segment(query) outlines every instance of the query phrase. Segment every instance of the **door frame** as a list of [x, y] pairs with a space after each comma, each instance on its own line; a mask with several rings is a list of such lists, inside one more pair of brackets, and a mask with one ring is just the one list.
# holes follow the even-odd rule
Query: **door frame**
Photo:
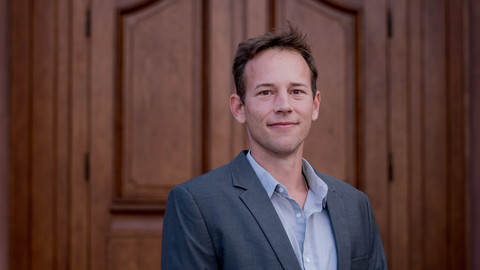
[[9, 68], [10, 64], [9, 53], [9, 0], [0, 0], [0, 270], [7, 270], [9, 262], [8, 249], [9, 235], [8, 231], [9, 213], [9, 191], [8, 173], [9, 161], [9, 117], [9, 87], [10, 89], [9, 78], [10, 72]]

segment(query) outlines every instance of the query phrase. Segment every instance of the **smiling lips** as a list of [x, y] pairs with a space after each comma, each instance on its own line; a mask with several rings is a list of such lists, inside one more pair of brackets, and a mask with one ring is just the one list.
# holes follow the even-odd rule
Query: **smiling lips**
[[273, 122], [275, 123], [270, 123], [266, 125], [270, 127], [283, 128], [291, 127], [299, 124], [298, 123], [298, 122]]

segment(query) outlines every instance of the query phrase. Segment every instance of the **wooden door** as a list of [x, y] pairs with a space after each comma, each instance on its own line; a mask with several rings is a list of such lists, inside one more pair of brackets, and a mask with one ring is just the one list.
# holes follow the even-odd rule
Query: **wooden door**
[[317, 169], [342, 179], [369, 192], [382, 234], [386, 232], [387, 143], [386, 134], [386, 56], [377, 51], [386, 51], [385, 16], [386, 2], [382, 0], [335, 3], [308, 0], [260, 1], [223, 1], [165, 0], [161, 1], [93, 1], [92, 7], [90, 123], [90, 232], [92, 269], [154, 269], [159, 267], [162, 221], [166, 198], [172, 187], [229, 161], [242, 149], [247, 149], [245, 133], [242, 126], [236, 124], [228, 109], [228, 97], [234, 90], [230, 69], [237, 44], [246, 38], [260, 34], [272, 28], [285, 26], [287, 20], [300, 27], [308, 34], [320, 72], [318, 84], [323, 99], [319, 122], [314, 124], [305, 155]]
[[371, 201], [386, 251], [390, 269], [465, 269], [467, 244], [465, 182], [463, 99], [465, 94], [464, 67], [463, 1], [395, 0], [128, 0], [47, 0], [37, 1], [20, 0], [11, 2], [12, 32], [11, 154], [10, 229], [11, 269], [160, 269], [162, 217], [168, 192], [174, 186], [230, 161], [240, 150], [248, 147], [244, 129], [229, 113], [228, 98], [234, 90], [230, 69], [237, 44], [245, 39], [291, 22], [307, 32], [319, 70], [318, 88], [322, 95], [320, 117], [314, 124], [304, 154], [316, 169], [346, 181], [367, 193]]
[[391, 162], [391, 175], [388, 190], [388, 228], [386, 245], [390, 264], [397, 269], [469, 269], [468, 256], [469, 243], [468, 222], [468, 184], [466, 172], [466, 134], [468, 126], [465, 122], [466, 112], [465, 99], [467, 95], [466, 70], [466, 50], [467, 32], [464, 24], [467, 1], [442, 0], [438, 1], [408, 1], [388, 0], [391, 28], [389, 33], [388, 62], [389, 149]]
[[189, 0], [167, 1], [92, 1], [91, 99], [91, 145], [90, 152], [91, 176], [91, 220], [90, 224], [91, 258], [91, 269], [159, 269], [160, 265], [162, 219], [166, 199], [169, 191], [173, 186], [202, 172], [204, 159], [202, 142], [206, 133], [203, 121], [205, 113], [204, 95], [205, 83], [205, 42], [203, 33], [205, 8], [201, 1]]

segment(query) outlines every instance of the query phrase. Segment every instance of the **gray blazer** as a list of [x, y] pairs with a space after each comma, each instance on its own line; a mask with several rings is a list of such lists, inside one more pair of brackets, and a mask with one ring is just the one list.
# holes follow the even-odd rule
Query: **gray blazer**
[[[299, 263], [280, 220], [270, 200], [247, 159], [246, 151], [241, 153], [230, 163], [176, 187], [169, 193], [163, 226], [162, 253], [161, 263], [163, 270], [178, 269], [300, 269]], [[385, 257], [380, 237], [369, 202], [365, 194], [339, 180], [323, 174], [318, 174], [329, 187], [326, 207], [329, 212], [336, 242], [338, 258], [338, 269], [387, 269]]]

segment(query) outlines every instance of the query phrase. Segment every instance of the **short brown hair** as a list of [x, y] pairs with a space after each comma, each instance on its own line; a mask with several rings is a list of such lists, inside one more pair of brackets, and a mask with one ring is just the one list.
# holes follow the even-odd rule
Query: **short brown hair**
[[245, 98], [245, 81], [244, 74], [245, 68], [248, 62], [261, 52], [268, 49], [279, 48], [292, 50], [298, 52], [305, 60], [310, 70], [311, 76], [311, 86], [314, 98], [317, 91], [316, 86], [316, 82], [318, 74], [315, 62], [309, 45], [306, 41], [306, 35], [302, 33], [295, 27], [289, 24], [289, 30], [276, 33], [269, 32], [257, 37], [249, 39], [239, 44], [233, 65], [233, 71], [234, 81], [237, 93], [244, 104]]

